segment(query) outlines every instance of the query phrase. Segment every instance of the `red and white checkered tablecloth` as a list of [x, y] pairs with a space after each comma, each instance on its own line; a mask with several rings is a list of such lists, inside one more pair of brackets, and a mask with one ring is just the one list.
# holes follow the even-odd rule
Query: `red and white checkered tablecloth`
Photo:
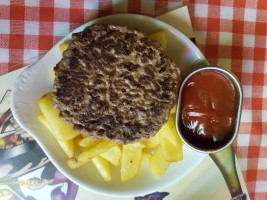
[[244, 92], [244, 99], [240, 130], [234, 146], [251, 199], [267, 199], [267, 50], [267, 0], [192, 0], [186, 1], [174, 0], [53, 0], [0, 0], [0, 76], [34, 62], [43, 55], [64, 36], [78, 26], [90, 20], [101, 16], [118, 13], [135, 13], [153, 16], [157, 16], [177, 8], [183, 5], [188, 5], [196, 39], [200, 49], [211, 64], [227, 67], [238, 77], [242, 84]]

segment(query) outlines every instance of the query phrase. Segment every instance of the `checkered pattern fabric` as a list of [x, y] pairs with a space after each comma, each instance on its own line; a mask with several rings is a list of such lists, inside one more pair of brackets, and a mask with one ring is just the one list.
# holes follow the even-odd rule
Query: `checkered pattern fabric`
[[234, 145], [248, 190], [252, 199], [267, 199], [267, 50], [266, 36], [267, 34], [267, 0], [220, 1], [212, 0], [196, 0], [191, 2], [190, 11], [197, 41], [200, 48], [206, 57], [212, 65], [224, 66], [229, 68], [239, 79], [243, 87], [244, 96], [240, 130]]
[[173, 0], [52, 0], [0, 0], [0, 75], [4, 74], [36, 61], [42, 56], [65, 35], [83, 23], [101, 16], [118, 13], [135, 13], [153, 16], [157, 16], [184, 5], [188, 5], [196, 39], [200, 49], [212, 65], [228, 67], [238, 77], [242, 84], [244, 92], [244, 99], [240, 130], [234, 145], [251, 199], [267, 199], [267, 60], [267, 0], [261, 0], [193, 0], [187, 1]]

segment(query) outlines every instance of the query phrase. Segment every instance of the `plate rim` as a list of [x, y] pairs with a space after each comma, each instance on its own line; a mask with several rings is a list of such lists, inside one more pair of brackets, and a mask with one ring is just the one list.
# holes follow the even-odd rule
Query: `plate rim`
[[[101, 189], [96, 190], [96, 187], [89, 187], [67, 171], [61, 166], [51, 154], [47, 147], [46, 148], [44, 143], [39, 138], [37, 134], [32, 131], [28, 126], [21, 122], [20, 118], [17, 114], [15, 106], [16, 99], [15, 96], [15, 90], [18, 85], [18, 81], [30, 70], [36, 67], [41, 67], [41, 65], [38, 65], [39, 62], [46, 59], [47, 56], [51, 50], [58, 47], [58, 45], [70, 38], [72, 34], [78, 31], [82, 30], [86, 27], [93, 24], [98, 23], [99, 20], [113, 16], [121, 17], [125, 16], [130, 17], [140, 17], [145, 18], [150, 21], [155, 22], [172, 30], [178, 34], [181, 40], [185, 41], [190, 48], [196, 53], [201, 56], [206, 60], [202, 53], [195, 44], [182, 33], [178, 30], [170, 25], [155, 18], [143, 15], [131, 14], [115, 14], [113, 15], [109, 15], [92, 20], [83, 24], [75, 29], [69, 33], [58, 42], [49, 50], [46, 53], [42, 58], [25, 69], [18, 77], [14, 83], [12, 87], [11, 94], [11, 110], [14, 118], [20, 126], [32, 136], [45, 153], [49, 159], [56, 167], [61, 172], [69, 179], [78, 185], [92, 192], [113, 197], [130, 197], [147, 194], [151, 192], [169, 187], [180, 180], [190, 172], [183, 175], [178, 179], [174, 179], [167, 184], [163, 186], [158, 186], [153, 187], [153, 191], [152, 189], [141, 192], [142, 193], [131, 192], [120, 194], [117, 192], [107, 192], [107, 190]], [[193, 167], [191, 171], [196, 168], [203, 159], [208, 155], [202, 153], [203, 158]]]

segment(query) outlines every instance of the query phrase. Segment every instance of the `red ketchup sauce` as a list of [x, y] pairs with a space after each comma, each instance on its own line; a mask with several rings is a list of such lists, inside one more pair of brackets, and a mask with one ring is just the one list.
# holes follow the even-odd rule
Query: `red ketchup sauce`
[[179, 122], [181, 133], [189, 143], [197, 148], [205, 150], [213, 150], [218, 149], [230, 141], [235, 131], [235, 120], [237, 115], [238, 103], [238, 97], [237, 90], [229, 78], [221, 72], [217, 70], [204, 70], [198, 72], [190, 77], [185, 84], [182, 91], [180, 109], [181, 116]]

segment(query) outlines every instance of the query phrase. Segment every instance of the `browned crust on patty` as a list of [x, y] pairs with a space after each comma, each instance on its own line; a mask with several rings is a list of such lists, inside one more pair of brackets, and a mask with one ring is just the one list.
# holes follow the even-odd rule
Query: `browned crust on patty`
[[60, 111], [60, 117], [69, 123], [74, 124], [74, 130], [85, 133], [91, 138], [111, 140], [116, 142], [125, 144], [147, 139], [152, 136], [166, 123], [171, 109], [175, 103], [179, 77], [179, 70], [175, 63], [166, 56], [164, 50], [158, 42], [147, 39], [142, 32], [124, 27], [113, 25], [98, 24], [87, 27], [83, 32], [72, 34], [72, 39], [66, 51], [64, 51], [62, 59], [55, 67], [55, 79], [53, 97], [54, 103], [54, 107]]

